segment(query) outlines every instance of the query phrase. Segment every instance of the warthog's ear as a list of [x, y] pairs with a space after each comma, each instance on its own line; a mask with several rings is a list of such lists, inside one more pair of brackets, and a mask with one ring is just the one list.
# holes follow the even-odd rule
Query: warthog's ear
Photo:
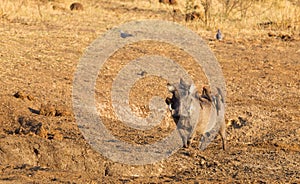
[[167, 87], [170, 93], [171, 91], [171, 93], [175, 92], [176, 89], [175, 86], [174, 86], [169, 83], [168, 82]]
[[202, 93], [201, 97], [206, 99], [210, 101], [211, 103], [212, 99], [211, 93], [209, 89], [205, 87], [203, 87]]
[[181, 78], [180, 79], [180, 84], [186, 86], [187, 86], [186, 82]]
[[187, 83], [181, 78], [180, 79], [179, 88], [185, 91], [188, 91], [190, 88], [192, 86]]

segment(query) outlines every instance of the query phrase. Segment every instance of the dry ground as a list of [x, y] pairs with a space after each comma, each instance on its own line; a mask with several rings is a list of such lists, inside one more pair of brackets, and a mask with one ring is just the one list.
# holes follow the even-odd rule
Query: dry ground
[[[192, 23], [186, 24], [202, 37], [215, 54], [222, 67], [227, 87], [227, 110], [226, 114], [228, 150], [222, 151], [219, 137], [204, 151], [198, 151], [195, 145], [188, 149], [181, 149], [168, 159], [152, 165], [132, 166], [114, 163], [96, 152], [87, 144], [77, 126], [72, 109], [72, 87], [73, 77], [78, 63], [88, 45], [107, 30], [126, 21], [153, 18], [170, 20], [174, 18], [166, 8], [147, 1], [136, 3], [132, 1], [92, 1], [84, 4], [84, 11], [71, 11], [67, 9], [70, 2], [57, 3], [55, 10], [51, 1], [36, 6], [32, 1], [23, 1], [26, 3], [15, 10], [16, 16], [2, 14], [0, 32], [0, 168], [0, 183], [161, 183], [169, 181], [175, 183], [266, 183], [274, 182], [285, 183], [300, 183], [300, 66], [300, 31], [287, 35], [279, 31], [261, 30], [238, 31], [224, 30], [225, 39], [219, 42], [214, 40], [215, 31], [208, 31]], [[125, 125], [116, 128], [112, 112], [108, 106], [106, 124], [119, 138], [132, 143], [144, 144], [155, 141], [166, 135], [174, 126], [171, 120], [167, 119], [167, 126], [156, 127], [155, 131], [143, 132], [128, 131]], [[147, 115], [149, 96], [140, 94], [145, 90], [154, 95], [160, 88], [162, 97], [168, 95], [165, 86], [166, 82], [153, 77], [143, 79], [149, 84], [141, 82], [137, 83], [131, 95], [132, 103], [141, 108], [135, 111], [143, 116]], [[109, 91], [109, 83], [112, 81], [117, 68], [113, 66], [110, 71], [103, 71], [97, 83], [97, 92], [98, 102], [109, 106], [109, 101], [101, 101]], [[128, 48], [125, 56], [115, 54], [114, 60], [127, 59], [142, 53], [156, 51], [155, 43], [143, 43], [139, 49]], [[168, 45], [156, 52], [169, 56], [189, 67], [189, 60], [182, 61], [184, 54]], [[198, 81], [198, 88], [205, 83], [205, 80], [194, 74]], [[23, 10], [24, 6], [29, 11]]]

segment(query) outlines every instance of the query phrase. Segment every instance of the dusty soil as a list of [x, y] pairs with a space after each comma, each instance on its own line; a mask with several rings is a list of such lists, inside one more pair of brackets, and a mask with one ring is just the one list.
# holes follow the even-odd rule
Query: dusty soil
[[[200, 35], [214, 52], [221, 66], [225, 77], [227, 90], [227, 106], [226, 113], [228, 150], [222, 151], [220, 137], [215, 140], [203, 151], [198, 150], [196, 143], [187, 149], [183, 148], [167, 159], [152, 165], [136, 166], [114, 163], [92, 149], [86, 141], [77, 126], [72, 107], [72, 89], [73, 77], [78, 63], [88, 45], [107, 30], [129, 20], [136, 20], [148, 18], [156, 18], [164, 20], [175, 19], [165, 7], [157, 6], [145, 1], [138, 3], [115, 1], [94, 1], [96, 2], [83, 4], [84, 10], [69, 11], [68, 6], [72, 2], [58, 3], [54, 8], [52, 3], [44, 3], [40, 8], [41, 17], [37, 18], [23, 17], [2, 17], [0, 30], [0, 89], [0, 183], [161, 183], [165, 182], [182, 183], [268, 183], [272, 182], [287, 183], [300, 183], [300, 58], [300, 33], [282, 37], [282, 32], [268, 30], [250, 31], [238, 34], [229, 30], [224, 30], [225, 39], [219, 42], [214, 39], [215, 31], [206, 31], [189, 23], [187, 26]], [[110, 130], [122, 140], [135, 144], [147, 144], [158, 140], [165, 136], [175, 127], [171, 119], [167, 117], [160, 126], [146, 132], [135, 131], [125, 126], [117, 126], [110, 102], [107, 98], [110, 84], [122, 64], [110, 67], [108, 62], [108, 70], [101, 71], [97, 83], [96, 96], [99, 103], [103, 103], [106, 108], [100, 109], [106, 112], [105, 123]], [[190, 69], [199, 89], [208, 83], [200, 75], [196, 75], [199, 69], [191, 67], [190, 61], [183, 52], [167, 45], [157, 49], [155, 43], [142, 43], [137, 50], [129, 46], [112, 57], [113, 61], [130, 59], [145, 53], [154, 52], [170, 57]], [[135, 85], [130, 95], [132, 110], [144, 118], [149, 111], [148, 103], [152, 94], [167, 97], [166, 82], [156, 77], [146, 77]]]

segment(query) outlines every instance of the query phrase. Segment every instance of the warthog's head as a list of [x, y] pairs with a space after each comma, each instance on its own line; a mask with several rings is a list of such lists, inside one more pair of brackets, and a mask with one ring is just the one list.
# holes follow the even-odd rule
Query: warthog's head
[[167, 97], [166, 100], [167, 105], [169, 106], [169, 110], [171, 111], [172, 116], [177, 124], [181, 114], [181, 116], [188, 116], [189, 113], [188, 108], [192, 104], [192, 100], [198, 98], [198, 93], [193, 85], [190, 85], [186, 83], [181, 79], [179, 84], [172, 84], [168, 83], [167, 86], [168, 90], [172, 93], [172, 98]]
[[182, 138], [183, 144], [184, 147], [188, 147], [193, 139], [196, 129], [199, 133], [203, 135], [214, 128], [217, 128], [222, 137], [223, 145], [223, 149], [225, 149], [225, 132], [224, 109], [224, 100], [220, 89], [217, 88], [218, 92], [216, 95], [212, 95], [212, 94], [208, 88], [204, 87], [201, 95], [197, 92], [196, 87], [192, 84], [193, 85], [186, 84], [181, 78], [179, 84], [167, 84], [168, 89], [172, 94], [172, 98], [166, 98], [166, 102], [168, 105], [179, 132]]

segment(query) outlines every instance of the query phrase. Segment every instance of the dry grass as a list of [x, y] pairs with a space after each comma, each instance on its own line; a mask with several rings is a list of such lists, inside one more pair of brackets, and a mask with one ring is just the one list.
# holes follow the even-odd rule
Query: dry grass
[[[229, 30], [254, 30], [267, 28], [273, 30], [285, 30], [294, 31], [299, 30], [300, 20], [300, 7], [299, 2], [297, 3], [286, 0], [272, 0], [268, 1], [246, 0], [211, 0], [198, 0], [200, 1], [192, 0], [186, 0], [187, 4], [193, 4], [198, 5], [201, 9], [199, 10], [202, 17], [198, 22], [201, 26], [204, 26], [208, 29], [214, 29], [219, 28]], [[192, 6], [186, 6], [188, 12]]]
[[[145, 9], [152, 11], [154, 15], [157, 11], [167, 11], [171, 18], [165, 18], [184, 23], [184, 18], [185, 14], [197, 11], [200, 15], [197, 20], [187, 23], [190, 25], [207, 29], [208, 30], [215, 30], [218, 28], [229, 32], [236, 31], [255, 31], [265, 29], [276, 31], [277, 30], [284, 30], [293, 33], [300, 29], [300, 2], [296, 0], [272, 0], [268, 1], [262, 0], [192, 0], [178, 1], [178, 4], [174, 6], [161, 4], [156, 0], [128, 0], [121, 2], [115, 3], [112, 1], [106, 0], [106, 2], [111, 3], [113, 8], [116, 4]], [[62, 13], [69, 13], [69, 6], [74, 1], [68, 0], [3, 0], [0, 6], [0, 17], [11, 20], [20, 20], [32, 22], [33, 21], [44, 21], [52, 18], [53, 10], [53, 6], [65, 12]], [[90, 7], [85, 11], [93, 11], [94, 6], [97, 4], [97, 1], [84, 2], [84, 6]], [[174, 10], [178, 13], [184, 15], [178, 19], [174, 19]], [[197, 5], [197, 9], [194, 9], [195, 5]], [[129, 20], [133, 17], [128, 16]]]

